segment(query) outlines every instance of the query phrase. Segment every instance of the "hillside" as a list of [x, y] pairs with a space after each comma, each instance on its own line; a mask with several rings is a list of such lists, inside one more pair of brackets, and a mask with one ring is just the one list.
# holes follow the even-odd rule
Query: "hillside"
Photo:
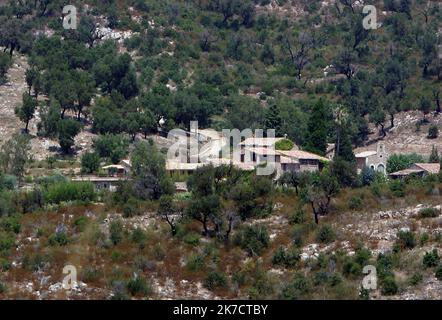
[[[67, 28], [63, 0], [0, 1], [0, 299], [110, 299], [114, 300], [175, 299], [282, 299], [286, 300], [347, 299], [442, 299], [442, 171], [438, 173], [442, 159], [442, 81], [442, 2], [427, 0], [191, 0], [147, 0], [71, 1], [77, 10], [77, 27]], [[198, 121], [199, 129], [215, 129], [211, 136], [197, 135], [199, 146], [208, 141], [202, 153], [218, 157], [218, 147], [239, 147], [255, 161], [225, 161], [223, 166], [209, 162], [188, 163], [196, 155], [186, 148], [174, 149], [178, 138], [167, 134], [179, 128], [188, 138], [191, 121]], [[275, 130], [278, 139], [264, 137], [260, 146], [227, 142], [218, 133], [224, 129]], [[389, 160], [384, 157], [386, 172], [376, 172], [354, 156], [361, 151], [374, 150], [380, 141], [385, 144]], [[276, 154], [277, 169], [270, 175], [259, 175], [261, 155]], [[376, 6], [378, 29], [364, 28], [366, 4]], [[417, 162], [428, 162], [438, 170], [416, 169], [404, 178], [386, 174], [411, 168]], [[376, 269], [376, 288], [364, 288], [366, 266]], [[74, 286], [65, 283], [66, 269], [75, 271]], [[171, 167], [170, 152], [183, 157]], [[334, 156], [327, 159], [331, 145]]]

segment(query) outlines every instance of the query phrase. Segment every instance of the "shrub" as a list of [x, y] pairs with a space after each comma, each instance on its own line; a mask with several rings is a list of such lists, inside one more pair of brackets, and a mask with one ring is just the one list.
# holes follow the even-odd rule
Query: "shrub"
[[76, 227], [79, 232], [83, 232], [85, 229], [89, 221], [89, 218], [85, 216], [81, 216], [77, 218], [76, 218], [73, 223], [75, 227]]
[[272, 263], [275, 265], [279, 265], [287, 267], [291, 267], [295, 266], [300, 259], [300, 253], [296, 248], [292, 248], [288, 250], [286, 250], [282, 247], [280, 247], [275, 253], [272, 259]]
[[146, 296], [152, 294], [152, 287], [144, 278], [137, 276], [128, 281], [127, 285], [127, 289], [129, 293], [133, 296], [141, 296], [139, 295]]
[[298, 299], [303, 295], [309, 292], [311, 288], [311, 285], [309, 281], [303, 274], [297, 273], [293, 278], [291, 282], [284, 287], [282, 291], [282, 298], [284, 299], [293, 300]]
[[109, 158], [112, 163], [116, 164], [119, 162], [127, 155], [129, 143], [127, 139], [121, 135], [108, 134], [104, 135], [100, 135], [94, 142], [94, 147], [99, 156], [105, 158]]
[[83, 155], [81, 159], [81, 169], [83, 173], [90, 174], [95, 173], [99, 170], [100, 166], [100, 157], [96, 152], [92, 153], [88, 152]]
[[305, 222], [305, 213], [303, 209], [301, 208], [297, 208], [294, 213], [290, 215], [289, 219], [289, 223], [293, 225], [293, 224], [297, 225], [302, 224]]
[[208, 275], [204, 282], [204, 287], [209, 290], [213, 290], [217, 288], [225, 288], [227, 285], [227, 277], [222, 273], [218, 271], [211, 271]]
[[402, 249], [411, 249], [415, 247], [416, 245], [416, 241], [414, 233], [413, 233], [409, 231], [399, 231], [397, 234], [398, 240], [397, 238], [397, 243], [400, 247]]
[[63, 246], [67, 245], [69, 241], [68, 237], [65, 232], [57, 232], [49, 237], [48, 240], [49, 244], [52, 246], [57, 246], [55, 245]]
[[201, 254], [195, 254], [190, 256], [186, 264], [186, 268], [190, 271], [194, 272], [196, 271], [200, 271], [205, 265], [205, 256]]
[[236, 235], [234, 239], [234, 243], [239, 246], [253, 256], [256, 255], [260, 255], [264, 249], [268, 247], [270, 240], [267, 230], [264, 226], [258, 226], [248, 226], [239, 231]]
[[139, 248], [144, 248], [147, 240], [147, 236], [146, 232], [142, 229], [138, 228], [134, 229], [131, 236], [132, 243], [133, 242], [139, 245], [141, 247]]
[[430, 252], [426, 252], [423, 259], [423, 264], [425, 268], [427, 268], [436, 267], [439, 263], [440, 259], [437, 249], [434, 249]]
[[101, 279], [103, 275], [101, 271], [99, 269], [92, 267], [86, 267], [81, 273], [80, 275], [81, 281], [88, 283]]
[[96, 200], [96, 194], [94, 188], [92, 184], [88, 182], [64, 182], [48, 186], [48, 187], [44, 194], [44, 197], [47, 203], [55, 204], [59, 204], [62, 202], [74, 201], [89, 202]]
[[389, 276], [385, 278], [384, 278], [381, 283], [381, 293], [384, 295], [395, 295], [398, 291], [398, 287], [395, 280], [393, 276]]
[[441, 211], [434, 208], [424, 208], [419, 211], [419, 217], [422, 218], [434, 218], [439, 216]]
[[436, 268], [435, 273], [435, 277], [440, 281], [442, 281], [442, 265], [440, 265]]
[[123, 237], [123, 226], [121, 222], [121, 221], [118, 220], [116, 221], [111, 222], [109, 229], [110, 235], [109, 235], [111, 242], [115, 245], [119, 244], [122, 241]]
[[421, 163], [425, 162], [423, 157], [415, 153], [411, 154], [395, 154], [391, 155], [387, 161], [387, 173], [391, 173], [409, 168], [412, 164], [417, 163]]
[[275, 148], [276, 150], [287, 151], [293, 150], [294, 144], [291, 140], [287, 139], [284, 139], [277, 142], [276, 141]]
[[360, 175], [361, 182], [363, 186], [366, 186], [371, 184], [375, 179], [375, 170], [369, 167], [364, 167], [361, 172]]
[[15, 241], [13, 237], [9, 234], [5, 232], [0, 231], [0, 254], [4, 253], [8, 253], [13, 246]]
[[319, 228], [319, 229], [316, 236], [317, 241], [318, 241], [325, 244], [330, 243], [334, 241], [336, 237], [336, 235], [334, 231], [330, 225], [324, 225]]
[[2, 282], [0, 282], [0, 294], [1, 294], [5, 293], [7, 289], [6, 285]]
[[428, 134], [427, 138], [430, 139], [435, 139], [437, 138], [439, 134], [439, 130], [437, 125], [432, 125], [429, 127]]
[[8, 260], [1, 258], [0, 259], [0, 271], [5, 272], [9, 270], [11, 266], [11, 264]]
[[423, 275], [421, 273], [417, 272], [416, 271], [408, 280], [409, 284], [413, 286], [414, 286], [422, 282], [423, 278]]
[[404, 197], [405, 195], [405, 184], [403, 181], [399, 180], [391, 180], [389, 184], [390, 191], [392, 192], [395, 197]]
[[0, 219], [0, 228], [7, 232], [12, 232], [16, 234], [20, 233], [21, 227], [20, 220], [20, 216], [18, 215], [13, 215], [15, 216], [4, 217]]
[[359, 196], [354, 196], [349, 200], [348, 204], [348, 208], [351, 210], [359, 210], [363, 208], [363, 201], [361, 197]]
[[419, 242], [421, 246], [424, 246], [430, 239], [430, 237], [428, 233], [423, 233], [420, 235]]
[[10, 190], [14, 190], [17, 186], [17, 177], [12, 175], [1, 175], [0, 173], [0, 190], [5, 189]]
[[140, 212], [138, 201], [134, 198], [131, 198], [124, 204], [123, 209], [123, 217], [128, 218], [133, 217], [139, 214]]
[[361, 266], [365, 266], [369, 261], [372, 256], [371, 252], [369, 249], [365, 248], [358, 248], [355, 252], [354, 261], [360, 265]]
[[196, 233], [190, 233], [185, 236], [183, 240], [186, 244], [193, 246], [198, 246], [200, 242], [200, 235]]

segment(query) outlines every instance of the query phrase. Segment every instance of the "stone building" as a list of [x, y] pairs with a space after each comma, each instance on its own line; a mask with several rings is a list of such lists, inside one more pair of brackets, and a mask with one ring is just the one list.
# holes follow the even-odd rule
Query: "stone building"
[[368, 167], [374, 170], [379, 172], [386, 173], [387, 162], [389, 155], [386, 150], [384, 143], [378, 143], [376, 150], [369, 151], [365, 151], [360, 153], [355, 154], [357, 162], [357, 169], [359, 174], [364, 167]]

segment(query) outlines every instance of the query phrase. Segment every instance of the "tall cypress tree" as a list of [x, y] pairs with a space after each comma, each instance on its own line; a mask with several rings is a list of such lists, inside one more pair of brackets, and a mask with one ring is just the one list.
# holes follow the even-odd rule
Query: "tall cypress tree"
[[314, 105], [308, 124], [306, 141], [304, 149], [307, 151], [313, 152], [321, 155], [325, 154], [327, 146], [327, 131], [328, 120], [325, 104], [323, 99], [321, 99]]
[[282, 134], [281, 129], [282, 124], [282, 120], [280, 115], [280, 111], [276, 103], [272, 103], [269, 108], [266, 112], [265, 117], [265, 129], [268, 130], [273, 129], [276, 131], [276, 135], [278, 136]]
[[347, 129], [343, 128], [342, 127], [340, 138], [340, 146], [335, 155], [335, 157], [339, 157], [343, 160], [347, 161], [348, 162], [355, 162], [356, 160], [355, 156], [353, 152], [353, 148], [350, 134]]

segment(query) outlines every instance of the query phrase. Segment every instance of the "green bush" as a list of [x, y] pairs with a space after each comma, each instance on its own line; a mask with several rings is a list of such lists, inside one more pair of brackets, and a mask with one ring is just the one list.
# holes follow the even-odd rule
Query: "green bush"
[[0, 254], [5, 254], [9, 253], [10, 249], [14, 246], [15, 239], [14, 238], [11, 234], [4, 232], [0, 230]]
[[297, 208], [294, 213], [289, 216], [289, 223], [293, 225], [297, 225], [302, 224], [305, 222], [305, 213], [303, 209], [301, 208]]
[[442, 265], [440, 265], [436, 268], [435, 273], [435, 277], [440, 281], [442, 281]]
[[332, 242], [336, 239], [336, 235], [333, 229], [330, 225], [322, 225], [317, 232], [316, 238], [319, 242], [327, 244]]
[[223, 288], [227, 287], [228, 281], [227, 282], [227, 277], [222, 273], [218, 271], [211, 271], [208, 275], [206, 279], [204, 281], [204, 287], [209, 290], [213, 290], [217, 288]]
[[116, 221], [111, 222], [109, 229], [110, 234], [109, 235], [111, 242], [115, 245], [119, 244], [122, 241], [123, 237], [123, 226], [121, 222], [121, 221], [118, 220]]
[[286, 267], [293, 267], [297, 264], [300, 259], [300, 251], [295, 248], [291, 248], [287, 250], [282, 247], [280, 247], [275, 253], [272, 259], [272, 262], [274, 265], [278, 265]]
[[429, 127], [428, 134], [428, 139], [434, 139], [438, 138], [439, 132], [438, 126], [436, 125], [432, 125]]
[[440, 210], [433, 208], [424, 208], [419, 211], [419, 217], [422, 218], [434, 218], [439, 216], [440, 214]]
[[186, 267], [188, 270], [193, 272], [202, 270], [202, 269], [205, 265], [205, 256], [201, 254], [194, 254], [190, 256], [186, 264]]
[[127, 285], [127, 289], [129, 293], [133, 296], [149, 296], [153, 291], [151, 286], [144, 278], [137, 276], [128, 281]]
[[294, 300], [299, 299], [310, 291], [311, 287], [310, 281], [302, 274], [300, 273], [296, 273], [291, 282], [284, 286], [284, 287], [281, 294], [281, 298], [288, 300]]
[[200, 242], [200, 235], [196, 233], [190, 233], [185, 236], [183, 240], [186, 244], [193, 246], [198, 246]]
[[293, 243], [296, 247], [300, 247], [303, 245], [304, 241], [305, 238], [308, 232], [307, 231], [305, 226], [303, 225], [297, 225], [293, 227], [291, 236], [292, 238]]
[[81, 216], [77, 218], [76, 218], [73, 223], [75, 227], [76, 227], [79, 232], [83, 232], [84, 231], [86, 227], [89, 222], [89, 218], [85, 216]]
[[21, 228], [20, 219], [20, 215], [15, 215], [13, 216], [9, 216], [0, 218], [0, 228], [7, 232], [12, 232], [16, 234], [20, 233]]
[[6, 285], [2, 282], [0, 282], [0, 294], [1, 294], [5, 293], [7, 289]]
[[83, 155], [81, 159], [81, 169], [83, 173], [90, 174], [96, 173], [99, 170], [100, 166], [100, 157], [96, 152], [92, 153], [88, 152]]
[[130, 218], [140, 214], [140, 210], [138, 201], [134, 198], [130, 198], [123, 206], [123, 217], [126, 218]]
[[421, 273], [417, 272], [416, 272], [408, 279], [408, 283], [413, 286], [414, 286], [422, 282], [423, 278], [423, 275]]
[[390, 173], [396, 172], [402, 170], [407, 169], [413, 165], [415, 163], [421, 163], [425, 162], [423, 157], [415, 153], [411, 154], [395, 154], [391, 155], [387, 161], [387, 172]]
[[132, 242], [133, 242], [139, 245], [141, 247], [139, 248], [144, 248], [146, 244], [147, 238], [147, 234], [144, 230], [140, 228], [137, 228], [133, 230], [131, 237]]
[[397, 234], [398, 240], [397, 238], [397, 243], [400, 247], [402, 249], [411, 249], [415, 247], [416, 245], [416, 239], [414, 233], [413, 233], [409, 231], [399, 231]]
[[381, 283], [381, 293], [384, 295], [395, 295], [398, 291], [398, 287], [395, 280], [393, 276], [389, 276], [385, 278], [384, 278]]
[[11, 266], [11, 263], [7, 260], [3, 258], [0, 258], [0, 271], [5, 272], [9, 270]]
[[437, 249], [434, 249], [430, 252], [426, 252], [423, 258], [423, 264], [425, 268], [430, 268], [435, 267], [439, 264], [440, 260]]
[[103, 275], [100, 269], [92, 267], [86, 267], [85, 269], [81, 271], [80, 278], [82, 282], [89, 283], [95, 281], [97, 281], [101, 279]]
[[285, 151], [289, 151], [293, 149], [294, 145], [294, 144], [291, 140], [287, 139], [284, 139], [277, 142], [276, 141], [275, 148], [276, 150]]
[[69, 242], [68, 236], [67, 236], [65, 232], [58, 232], [56, 233], [51, 235], [48, 239], [49, 244], [52, 246], [57, 246], [55, 245], [63, 246], [67, 245]]
[[348, 204], [348, 208], [351, 210], [359, 210], [363, 208], [363, 201], [361, 197], [359, 196], [353, 196], [353, 197], [349, 199]]
[[389, 187], [390, 191], [392, 192], [395, 197], [404, 197], [405, 195], [405, 184], [403, 181], [399, 180], [392, 180], [391, 182], [390, 180]]
[[47, 203], [54, 204], [59, 204], [62, 202], [77, 201], [86, 202], [90, 202], [95, 200], [97, 196], [92, 183], [87, 182], [64, 182], [58, 183], [48, 186], [47, 190], [44, 193], [44, 197]]
[[235, 244], [240, 246], [241, 248], [245, 250], [252, 256], [256, 255], [260, 256], [264, 249], [268, 247], [270, 240], [267, 230], [264, 226], [259, 226], [256, 225], [252, 226], [247, 226], [241, 230], [235, 235], [234, 242]]

